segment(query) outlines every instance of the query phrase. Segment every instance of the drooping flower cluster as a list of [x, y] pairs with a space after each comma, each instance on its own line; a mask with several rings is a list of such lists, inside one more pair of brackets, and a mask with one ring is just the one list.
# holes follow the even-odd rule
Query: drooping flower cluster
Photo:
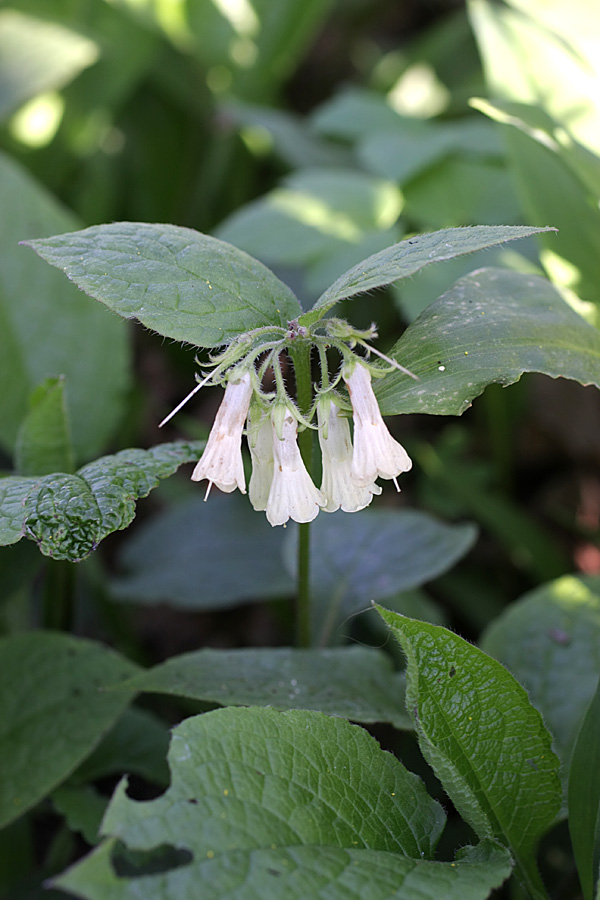
[[[288, 330], [272, 327], [246, 333], [211, 361], [216, 368], [192, 392], [190, 396], [206, 383], [226, 383], [225, 392], [202, 456], [191, 475], [194, 481], [208, 480], [205, 500], [213, 484], [223, 491], [246, 490], [242, 451], [242, 434], [247, 435], [252, 467], [248, 496], [254, 509], [264, 511], [272, 526], [285, 524], [290, 518], [297, 522], [311, 522], [321, 510], [354, 512], [366, 507], [382, 489], [376, 482], [378, 478], [396, 481], [398, 475], [409, 470], [412, 464], [407, 452], [391, 435], [384, 423], [372, 385], [372, 375], [379, 377], [393, 367], [412, 374], [387, 357], [387, 369], [354, 352], [357, 345], [377, 353], [364, 340], [376, 336], [374, 326], [367, 332], [355, 332], [345, 321], [330, 319], [311, 330], [291, 321]], [[298, 340], [318, 348], [322, 380], [311, 409], [304, 416], [286, 391], [280, 356]], [[320, 490], [315, 486], [299, 450], [298, 429], [317, 429], [322, 461], [322, 479]], [[337, 377], [330, 383], [326, 351], [334, 347], [343, 358]], [[275, 391], [264, 390], [263, 381], [268, 368], [273, 371]], [[347, 389], [348, 399], [335, 388], [343, 382]], [[350, 429], [349, 406], [352, 414], [354, 441]]]

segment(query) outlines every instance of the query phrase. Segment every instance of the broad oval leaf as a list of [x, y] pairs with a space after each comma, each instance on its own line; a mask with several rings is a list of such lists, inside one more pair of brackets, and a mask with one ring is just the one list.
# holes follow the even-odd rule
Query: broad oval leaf
[[162, 335], [200, 347], [217, 347], [250, 329], [271, 325], [283, 325], [300, 314], [301, 308], [293, 292], [261, 263], [229, 244], [189, 228], [172, 225], [122, 222], [95, 226], [76, 232], [25, 242], [45, 260], [60, 269], [83, 290], [125, 318], [133, 318]]
[[[359, 517], [341, 512], [319, 516], [311, 526], [311, 589], [313, 597], [313, 631], [319, 643], [325, 645], [342, 636], [344, 620], [362, 610], [370, 610], [373, 600], [381, 600], [427, 583], [446, 571], [470, 550], [477, 536], [477, 528], [471, 524], [448, 525], [421, 511], [403, 509], [399, 510], [364, 510]], [[295, 574], [297, 533], [294, 529], [285, 547], [288, 567]]]
[[371, 900], [438, 900], [483, 900], [510, 875], [511, 861], [507, 851], [489, 842], [463, 849], [455, 862], [443, 863], [414, 859], [383, 851], [319, 846], [248, 850], [230, 850], [169, 871], [161, 875], [126, 878], [116, 872], [111, 859], [115, 846], [115, 840], [108, 840], [83, 861], [54, 882], [56, 886], [86, 900], [168, 900], [197, 897], [198, 886], [202, 885], [202, 900], [287, 900], [306, 900], [310, 898], [367, 898]]
[[[55, 881], [55, 885], [88, 900], [132, 900], [136, 896], [157, 900], [196, 895], [200, 884], [205, 900], [274, 900], [282, 897], [303, 900], [311, 896], [368, 896], [370, 900], [407, 900], [416, 896], [454, 900], [482, 900], [511, 870], [506, 852], [489, 844], [466, 852], [453, 863], [436, 863], [429, 860], [445, 819], [441, 807], [426, 794], [421, 782], [361, 729], [344, 721], [309, 712], [250, 709], [222, 709], [187, 720], [175, 729], [169, 757], [172, 771], [171, 787], [160, 799], [140, 804], [126, 797], [124, 782], [116, 790], [103, 823], [103, 832], [111, 837], [93, 854]], [[161, 846], [177, 848], [180, 861], [154, 875], [142, 869], [130, 877], [114, 869], [114, 838], [119, 838], [130, 850], [150, 852]]]
[[535, 864], [534, 851], [537, 841], [554, 820], [560, 808], [561, 788], [558, 772], [559, 762], [551, 748], [551, 739], [540, 714], [531, 704], [525, 690], [501, 664], [445, 628], [410, 619], [384, 609], [378, 609], [400, 643], [407, 660], [406, 706], [413, 717], [421, 750], [460, 813], [481, 838], [496, 838], [510, 848], [532, 896], [541, 899], [545, 894]]
[[550, 227], [540, 228], [525, 226], [491, 226], [483, 225], [445, 229], [409, 238], [371, 256], [342, 275], [317, 301], [311, 310], [300, 319], [303, 324], [308, 325], [320, 319], [337, 301], [363, 293], [413, 275], [429, 264], [450, 259], [516, 239], [555, 229]]
[[390, 658], [380, 651], [365, 647], [346, 647], [322, 649], [301, 649], [281, 647], [228, 650], [206, 649], [177, 656], [134, 677], [124, 689], [181, 696], [223, 705], [266, 706], [276, 709], [310, 709], [364, 723], [389, 722], [402, 729], [412, 729], [412, 723], [404, 709], [404, 675], [393, 672]]
[[481, 648], [504, 664], [527, 690], [531, 701], [540, 711], [554, 739], [554, 747], [562, 763], [563, 779], [567, 779], [572, 751], [583, 716], [593, 696], [600, 673], [600, 577], [565, 576], [530, 591], [507, 608], [485, 631], [481, 640]]
[[159, 480], [173, 474], [181, 465], [198, 459], [204, 447], [204, 441], [192, 442], [176, 442], [159, 445], [149, 450], [129, 449], [100, 459], [82, 468], [74, 475], [58, 473], [39, 478], [14, 476], [0, 477], [0, 545], [13, 544], [25, 536], [35, 541], [43, 554], [58, 559], [78, 561], [91, 553], [102, 539], [112, 532], [127, 527], [135, 517], [135, 500], [148, 495], [157, 485]]
[[285, 569], [282, 559], [283, 530], [271, 527], [264, 516], [256, 513], [245, 498], [237, 492], [227, 495], [213, 494], [206, 503], [199, 497], [160, 512], [145, 522], [124, 541], [119, 557], [120, 576], [112, 581], [111, 590], [114, 597], [124, 601], [149, 605], [165, 603], [175, 607], [189, 609], [223, 609], [237, 604], [294, 595], [294, 582]]
[[39, 238], [78, 227], [77, 220], [10, 158], [0, 154], [0, 208], [11, 211], [0, 220], [0, 444], [12, 454], [19, 425], [28, 412], [28, 399], [32, 391], [48, 377], [65, 376], [65, 399], [76, 463], [92, 458], [103, 452], [123, 416], [125, 396], [129, 385], [129, 335], [127, 325], [98, 304], [89, 302], [58, 273], [16, 243], [23, 238]]
[[0, 782], [0, 826], [6, 825], [40, 801], [77, 768], [115, 723], [135, 694], [131, 691], [104, 691], [105, 685], [131, 677], [137, 667], [118, 654], [96, 643], [62, 634], [47, 632], [29, 632], [0, 639], [0, 757], [2, 761], [2, 778]]
[[445, 294], [425, 310], [405, 332], [389, 354], [420, 378], [415, 381], [399, 373], [388, 374], [375, 388], [382, 412], [389, 415], [415, 412], [444, 415], [461, 415], [489, 383], [512, 384], [526, 372], [540, 372], [553, 377], [563, 377], [600, 387], [600, 332], [588, 324], [565, 303], [556, 289], [541, 277], [491, 268], [476, 271], [461, 279]]

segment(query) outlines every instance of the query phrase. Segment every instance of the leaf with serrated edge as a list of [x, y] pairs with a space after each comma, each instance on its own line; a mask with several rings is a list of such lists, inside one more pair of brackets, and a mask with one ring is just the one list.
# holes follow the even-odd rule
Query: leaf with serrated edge
[[171, 694], [225, 705], [268, 706], [277, 709], [310, 709], [364, 723], [390, 722], [399, 728], [413, 728], [404, 708], [404, 684], [402, 675], [393, 672], [389, 658], [378, 650], [364, 647], [348, 647], [325, 649], [301, 649], [280, 647], [227, 650], [206, 649], [177, 656], [136, 676], [124, 689]]
[[[111, 837], [94, 853], [58, 879], [55, 885], [88, 900], [132, 900], [137, 895], [149, 900], [196, 896], [200, 884], [205, 900], [275, 900], [282, 897], [301, 900], [314, 896], [368, 897], [372, 900], [412, 900], [417, 894], [428, 900], [483, 900], [511, 871], [507, 851], [487, 842], [458, 856], [454, 864], [429, 861], [444, 819], [440, 806], [426, 795], [422, 783], [359, 727], [312, 712], [227, 708], [189, 719], [176, 727], [169, 756], [172, 773], [171, 786], [161, 798], [142, 804], [127, 798], [125, 782], [116, 789], [103, 823], [103, 833]], [[119, 838], [130, 850], [149, 851], [164, 844], [192, 854], [192, 859], [157, 875], [139, 874], [143, 877], [119, 877], [112, 867], [113, 838]]]
[[0, 782], [0, 826], [6, 825], [40, 801], [71, 774], [110, 729], [131, 701], [134, 692], [103, 691], [107, 684], [130, 677], [137, 667], [118, 654], [94, 642], [52, 632], [29, 632], [0, 639], [0, 757], [2, 761], [2, 778]]
[[542, 898], [545, 894], [535, 863], [534, 851], [537, 841], [554, 820], [561, 804], [561, 787], [558, 773], [559, 763], [551, 748], [551, 738], [538, 711], [532, 706], [524, 689], [498, 662], [445, 628], [410, 619], [378, 607], [380, 613], [400, 643], [407, 660], [406, 708], [413, 717], [421, 750], [460, 813], [481, 838], [496, 838], [511, 849], [521, 875], [533, 897]]
[[593, 696], [600, 673], [600, 577], [568, 575], [546, 583], [529, 592], [510, 605], [486, 629], [479, 642], [482, 650], [502, 662], [527, 690], [530, 700], [542, 714], [545, 722], [554, 739], [554, 748], [562, 763], [562, 775], [566, 785], [572, 750], [585, 712]]
[[133, 318], [162, 335], [200, 347], [217, 347], [251, 329], [271, 325], [282, 326], [302, 312], [293, 292], [265, 266], [244, 252], [220, 240], [184, 227], [172, 225], [122, 222], [95, 226], [76, 232], [25, 242], [45, 260], [60, 269], [83, 290], [125, 318]]
[[363, 293], [413, 275], [426, 266], [512, 240], [526, 237], [542, 232], [556, 230], [550, 227], [508, 226], [485, 226], [481, 225], [446, 229], [409, 238], [371, 256], [342, 275], [318, 300], [310, 311], [300, 318], [301, 324], [308, 325], [320, 319], [337, 301]]
[[458, 280], [454, 286], [420, 315], [391, 350], [390, 355], [419, 377], [417, 382], [398, 372], [386, 376], [375, 386], [382, 413], [389, 415], [416, 412], [441, 415], [461, 415], [489, 383], [512, 384], [526, 372], [540, 372], [553, 377], [563, 377], [600, 387], [600, 332], [588, 324], [565, 303], [555, 288], [543, 278], [490, 267], [478, 270]]
[[148, 495], [157, 485], [159, 480], [173, 474], [181, 465], [198, 459], [204, 447], [204, 441], [190, 443], [176, 442], [159, 445], [149, 450], [129, 449], [100, 459], [82, 468], [74, 475], [57, 473], [40, 478], [12, 476], [0, 478], [0, 545], [14, 544], [24, 536], [36, 541], [42, 554], [59, 559], [78, 561], [91, 553], [102, 539], [112, 532], [127, 527], [135, 517], [135, 501]]

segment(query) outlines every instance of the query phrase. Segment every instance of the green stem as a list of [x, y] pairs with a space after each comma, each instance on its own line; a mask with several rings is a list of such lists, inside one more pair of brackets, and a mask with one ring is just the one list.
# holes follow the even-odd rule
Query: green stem
[[49, 560], [47, 564], [47, 571], [43, 594], [43, 607], [42, 614], [44, 627], [48, 629], [67, 631], [71, 630], [75, 596], [75, 568], [73, 563], [61, 560]]
[[[312, 641], [311, 626], [310, 567], [310, 523], [299, 524], [297, 567], [296, 634], [297, 646], [302, 647], [309, 647]], [[297, 403], [302, 414], [307, 415], [311, 407], [312, 401], [311, 369], [310, 362], [310, 344], [300, 343], [290, 348], [295, 374]], [[298, 435], [299, 449], [308, 472], [312, 475], [312, 457], [313, 435], [311, 430], [306, 429]]]

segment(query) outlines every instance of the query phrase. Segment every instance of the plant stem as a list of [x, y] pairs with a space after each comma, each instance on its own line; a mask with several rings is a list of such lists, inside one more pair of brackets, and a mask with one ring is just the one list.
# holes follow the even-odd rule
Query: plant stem
[[[310, 573], [310, 523], [301, 523], [299, 527], [297, 557], [296, 639], [297, 645], [301, 647], [309, 647], [312, 641], [311, 626]], [[302, 414], [306, 415], [310, 410], [312, 399], [310, 356], [310, 343], [299, 343], [290, 349], [295, 374], [297, 403]], [[312, 456], [313, 436], [311, 430], [307, 429], [298, 434], [298, 445], [307, 471], [312, 475]]]

